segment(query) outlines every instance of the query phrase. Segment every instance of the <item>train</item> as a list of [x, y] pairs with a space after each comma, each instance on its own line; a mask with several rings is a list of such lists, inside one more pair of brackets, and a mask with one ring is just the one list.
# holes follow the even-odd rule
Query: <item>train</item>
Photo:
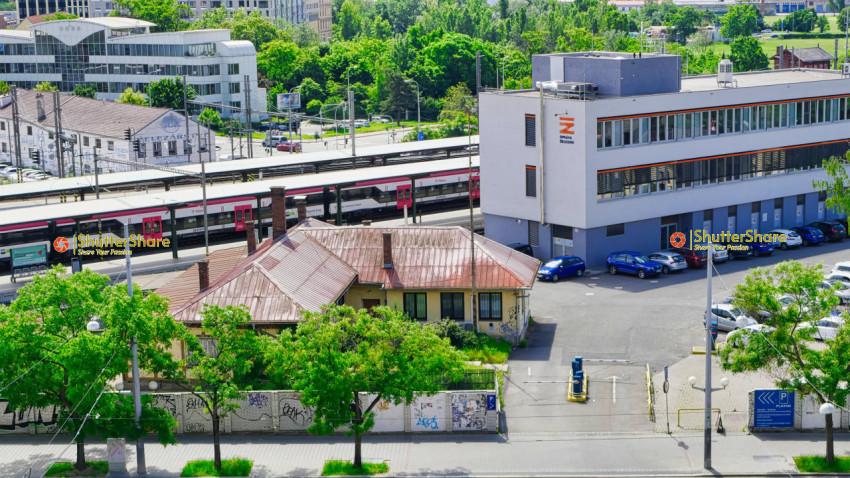
[[[172, 191], [163, 193], [131, 196], [119, 201], [110, 199], [61, 205], [66, 207], [37, 206], [30, 208], [20, 208], [0, 219], [0, 269], [10, 269], [13, 249], [45, 247], [48, 263], [68, 262], [74, 250], [57, 251], [53, 244], [59, 237], [72, 238], [82, 234], [100, 242], [124, 238], [124, 225], [129, 224], [129, 234], [143, 237], [145, 241], [167, 239], [171, 242], [175, 232], [178, 247], [204, 241], [204, 207], [197, 197], [186, 198], [187, 192]], [[429, 172], [424, 173], [421, 165], [410, 164], [379, 167], [345, 172], [345, 184], [340, 185], [339, 172], [300, 176], [294, 189], [287, 186], [286, 197], [301, 196], [306, 199], [307, 216], [322, 219], [337, 216], [337, 204], [341, 204], [342, 218], [349, 223], [359, 223], [363, 220], [400, 215], [405, 207], [412, 207], [415, 195], [416, 208], [431, 210], [468, 206], [471, 188], [473, 201], [480, 200], [478, 165], [473, 166], [471, 178], [468, 168], [457, 168], [458, 160], [441, 160], [430, 163]], [[267, 231], [271, 224], [271, 200], [267, 189], [281, 180], [268, 180], [232, 186], [207, 200], [207, 226], [210, 242], [244, 236], [246, 222], [262, 218], [259, 231]], [[287, 221], [294, 224], [297, 218], [296, 208], [291, 204], [287, 209]]]

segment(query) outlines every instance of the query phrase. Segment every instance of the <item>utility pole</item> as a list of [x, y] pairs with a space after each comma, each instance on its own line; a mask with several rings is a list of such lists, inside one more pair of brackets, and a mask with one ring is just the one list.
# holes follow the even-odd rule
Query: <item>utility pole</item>
[[60, 92], [56, 91], [53, 94], [54, 112], [55, 134], [55, 144], [60, 178], [65, 178], [64, 152], [62, 146], [62, 135], [61, 112], [59, 93]]
[[476, 87], [475, 96], [477, 96], [481, 90], [481, 52], [480, 50], [476, 52]]
[[706, 343], [705, 380], [705, 412], [704, 435], [704, 469], [711, 469], [711, 361], [713, 340], [712, 335], [712, 317], [711, 313], [712, 305], [712, 284], [713, 262], [713, 245], [709, 240], [707, 254], [707, 306], [705, 314]]
[[20, 122], [19, 111], [16, 87], [15, 85], [11, 85], [10, 90], [12, 101], [12, 111], [13, 129], [15, 149], [15, 154], [17, 173], [18, 183], [23, 183], [22, 170], [23, 166], [22, 164], [20, 136]]
[[253, 158], [253, 149], [252, 145], [253, 141], [253, 130], [251, 114], [250, 78], [247, 74], [244, 77], [244, 84], [245, 82], [244, 90], [246, 110], [246, 120], [247, 132], [246, 136], [248, 141], [247, 146], [248, 153], [248, 158]]
[[100, 198], [99, 184], [98, 161], [97, 150], [97, 146], [92, 146], [93, 154], [94, 169], [95, 177], [95, 185], [96, 199]]
[[850, 18], [850, 9], [846, 9], [845, 12], [845, 58], [844, 62], [848, 62], [847, 56], [848, 54], [848, 32], [850, 32]]
[[[138, 356], [138, 350], [135, 334], [131, 338], [132, 366], [132, 375], [135, 423], [137, 429], [140, 428], [140, 421], [142, 412]], [[128, 294], [132, 304], [133, 296], [133, 286], [132, 279], [131, 258], [129, 240], [129, 225], [130, 219], [128, 218], [124, 226], [125, 248]], [[136, 442], [137, 468], [137, 475], [146, 475], [146, 465], [144, 443], [141, 437]]]
[[[201, 137], [200, 122], [197, 122], [199, 150], [199, 160], [201, 167], [201, 174], [202, 186], [204, 233], [205, 247], [206, 256], [209, 256], [209, 246], [208, 223], [207, 201], [206, 188], [205, 165], [200, 149], [200, 139]], [[187, 119], [187, 126], [188, 124], [188, 117]]]
[[[188, 104], [187, 95], [186, 91], [188, 87], [186, 80], [186, 76], [184, 74], [183, 79], [183, 102], [185, 118], [185, 146], [187, 157], [187, 162], [191, 164], [191, 144], [189, 138], [190, 134], [189, 125], [190, 114], [188, 108]], [[200, 157], [199, 160], [200, 163]]]
[[355, 135], [355, 112], [354, 93], [350, 90], [348, 99], [349, 101], [349, 131], [351, 140], [352, 150], [352, 156], [356, 156]]
[[471, 291], [472, 311], [473, 327], [477, 333], [481, 332], [478, 314], [475, 251], [474, 212], [473, 185], [474, 187], [472, 162], [471, 121], [471, 115], [474, 111], [474, 103], [467, 109], [467, 117], [468, 139], [469, 143], [468, 152], [468, 178], [469, 216], [471, 259]]

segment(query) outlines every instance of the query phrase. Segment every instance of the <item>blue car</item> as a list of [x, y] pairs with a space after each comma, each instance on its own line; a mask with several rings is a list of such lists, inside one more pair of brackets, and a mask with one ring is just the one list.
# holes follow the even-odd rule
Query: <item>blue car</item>
[[563, 256], [554, 258], [541, 266], [537, 273], [537, 278], [541, 280], [551, 280], [556, 283], [560, 278], [574, 275], [578, 277], [582, 277], [586, 269], [585, 262], [580, 258], [576, 256]]
[[619, 272], [623, 272], [635, 275], [642, 279], [648, 276], [654, 276], [660, 274], [662, 270], [662, 264], [650, 260], [639, 252], [631, 251], [618, 251], [610, 254], [606, 260], [607, 267], [610, 274], [614, 275]]
[[774, 252], [775, 248], [772, 243], [762, 242], [754, 242], [750, 244], [753, 256], [769, 256]]
[[804, 226], [800, 227], [795, 227], [791, 229], [798, 234], [802, 239], [802, 245], [807, 246], [824, 242], [826, 239], [822, 231], [816, 227], [808, 226]]

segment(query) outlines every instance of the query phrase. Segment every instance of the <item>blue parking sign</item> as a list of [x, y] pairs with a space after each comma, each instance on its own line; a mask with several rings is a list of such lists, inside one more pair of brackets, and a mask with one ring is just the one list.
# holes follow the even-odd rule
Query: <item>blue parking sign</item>
[[794, 424], [794, 392], [790, 392], [783, 390], [755, 390], [754, 395], [754, 428], [792, 428]]
[[494, 394], [488, 394], [486, 397], [486, 409], [489, 410], [496, 410], [496, 395]]
[[419, 133], [418, 131], [418, 139], [419, 141], [423, 141], [425, 139], [424, 134], [421, 130]]

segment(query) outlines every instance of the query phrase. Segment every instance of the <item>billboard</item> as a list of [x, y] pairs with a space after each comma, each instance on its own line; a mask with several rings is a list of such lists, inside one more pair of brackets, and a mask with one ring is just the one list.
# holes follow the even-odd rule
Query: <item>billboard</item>
[[301, 105], [300, 96], [300, 92], [295, 92], [291, 93], [281, 93], [277, 95], [277, 108], [279, 111], [289, 109], [300, 109]]
[[11, 249], [11, 255], [12, 267], [23, 267], [35, 265], [43, 265], [47, 263], [47, 246], [42, 244], [42, 245], [22, 247]]
[[794, 425], [794, 393], [783, 390], [754, 390], [754, 428], [792, 428]]

